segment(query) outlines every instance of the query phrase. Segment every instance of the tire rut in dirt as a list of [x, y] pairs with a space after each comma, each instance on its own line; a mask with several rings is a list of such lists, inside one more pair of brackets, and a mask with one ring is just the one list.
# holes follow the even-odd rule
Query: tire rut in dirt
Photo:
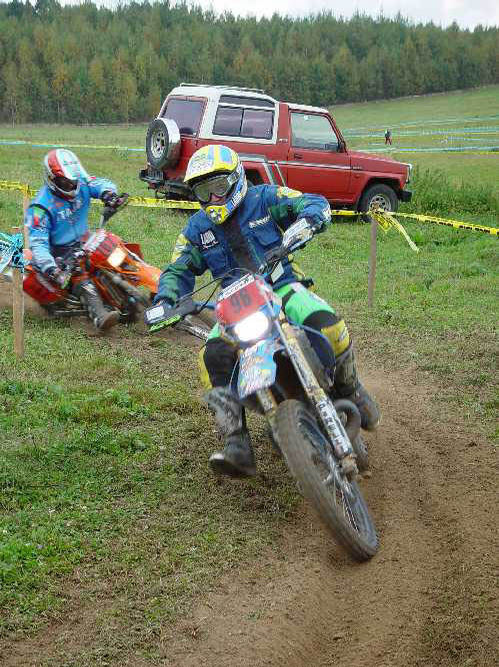
[[[427, 383], [415, 384], [412, 375], [395, 374], [369, 380], [385, 412], [380, 432], [367, 436], [373, 478], [362, 483], [363, 492], [380, 532], [381, 550], [373, 559], [363, 564], [354, 563], [327, 535], [304, 505], [283, 528], [282, 540], [255, 562], [229, 572], [214, 583], [215, 591], [202, 598], [190, 614], [159, 637], [150, 638], [150, 648], [161, 653], [159, 660], [145, 658], [147, 648], [109, 665], [189, 667], [437, 667], [490, 667], [497, 642], [497, 618], [494, 608], [495, 580], [493, 570], [496, 549], [497, 519], [491, 508], [495, 506], [495, 460], [491, 445], [470, 432], [470, 428], [455, 423], [429, 393]], [[6, 661], [6, 665], [51, 664], [56, 640], [71, 642], [75, 665], [85, 650], [95, 656], [103, 648], [82, 621], [86, 610], [79, 608], [68, 622], [52, 628], [50, 643], [44, 642], [45, 632], [18, 647], [17, 657]], [[100, 611], [92, 608], [97, 625]], [[36, 657], [32, 664], [25, 656]]]
[[401, 667], [488, 667], [497, 637], [492, 606], [491, 539], [497, 522], [490, 509], [494, 494], [490, 464], [494, 457], [488, 444], [471, 446], [469, 433], [451, 422], [435, 423], [435, 408], [423, 387], [406, 384], [406, 378], [399, 376], [376, 383], [377, 394], [386, 411], [380, 433], [367, 435], [373, 474], [370, 480], [363, 483], [366, 499], [381, 533], [381, 550], [375, 558], [361, 565], [354, 563], [319, 530], [308, 512], [298, 516], [294, 531], [287, 534], [277, 556], [258, 571], [235, 573], [222, 592], [209, 597], [185, 622], [196, 629], [195, 641], [188, 635], [172, 637], [165, 666], [200, 667], [216, 664], [220, 667], [258, 667], [280, 665], [288, 667]]
[[316, 510], [319, 516], [333, 536], [356, 560], [363, 561], [372, 557], [378, 549], [378, 538], [366, 505], [358, 486], [355, 482], [346, 485], [346, 492], [339, 491], [335, 484], [326, 486], [325, 479], [330, 470], [319, 473], [321, 446], [327, 442], [314, 418], [299, 401], [289, 400], [279, 405], [276, 415], [276, 423], [279, 436], [279, 445], [288, 463], [289, 467], [305, 496]]

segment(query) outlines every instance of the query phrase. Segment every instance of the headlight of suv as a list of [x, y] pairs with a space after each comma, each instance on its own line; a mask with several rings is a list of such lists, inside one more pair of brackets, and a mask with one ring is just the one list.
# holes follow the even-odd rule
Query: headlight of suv
[[412, 172], [413, 167], [412, 163], [403, 163], [408, 169], [407, 173], [407, 177], [406, 184], [410, 183]]
[[268, 330], [271, 322], [269, 318], [261, 311], [257, 311], [237, 323], [234, 327], [234, 333], [237, 338], [243, 342], [247, 342], [261, 338]]

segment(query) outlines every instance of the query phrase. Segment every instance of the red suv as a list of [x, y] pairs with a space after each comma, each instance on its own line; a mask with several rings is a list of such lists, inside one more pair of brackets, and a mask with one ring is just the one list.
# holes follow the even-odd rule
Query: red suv
[[385, 210], [397, 210], [399, 201], [409, 201], [412, 193], [405, 189], [410, 177], [411, 165], [365, 153], [349, 150], [341, 133], [327, 109], [277, 101], [261, 90], [255, 89], [182, 83], [171, 91], [165, 100], [157, 118], [150, 123], [146, 136], [147, 168], [140, 172], [140, 178], [160, 195], [167, 198], [192, 199], [191, 191], [183, 182], [188, 161], [192, 154], [203, 145], [217, 143], [228, 146], [238, 153], [244, 165], [249, 184], [267, 183], [285, 186], [305, 192], [323, 194], [335, 208], [353, 208], [366, 212], [374, 203]]

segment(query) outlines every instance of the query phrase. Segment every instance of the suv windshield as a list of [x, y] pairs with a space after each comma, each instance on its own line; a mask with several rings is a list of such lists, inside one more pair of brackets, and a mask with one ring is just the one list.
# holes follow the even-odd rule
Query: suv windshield
[[338, 149], [338, 139], [328, 119], [324, 116], [315, 114], [299, 113], [291, 113], [292, 146], [299, 148], [303, 148], [334, 151]]
[[204, 105], [204, 102], [200, 100], [188, 99], [170, 98], [167, 103], [166, 108], [160, 117], [171, 119], [175, 121], [179, 128], [180, 134], [192, 135], [196, 135], [199, 129]]

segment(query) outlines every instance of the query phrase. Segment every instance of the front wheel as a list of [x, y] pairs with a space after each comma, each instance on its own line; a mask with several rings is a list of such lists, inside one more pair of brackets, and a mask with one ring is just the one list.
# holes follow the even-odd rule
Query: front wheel
[[315, 418], [300, 401], [287, 400], [279, 405], [276, 415], [276, 424], [280, 449], [292, 474], [298, 482], [304, 496], [309, 500], [336, 541], [342, 545], [355, 560], [364, 561], [372, 557], [378, 549], [379, 543], [375, 528], [364, 500], [356, 482], [350, 481], [341, 473], [337, 461], [331, 454], [331, 447]]
[[388, 212], [395, 212], [398, 208], [398, 200], [396, 192], [389, 186], [383, 183], [379, 183], [371, 186], [363, 193], [360, 199], [358, 209], [362, 212], [368, 212], [370, 209], [375, 207]]

